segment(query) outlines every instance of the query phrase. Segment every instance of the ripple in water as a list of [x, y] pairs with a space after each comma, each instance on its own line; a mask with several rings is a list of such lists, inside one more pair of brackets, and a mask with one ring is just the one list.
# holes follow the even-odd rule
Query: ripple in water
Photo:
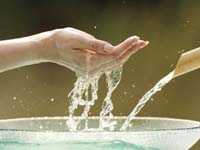
[[132, 144], [127, 143], [122, 141], [118, 141], [102, 142], [90, 142], [84, 141], [86, 142], [68, 142], [54, 143], [40, 144], [36, 144], [28, 143], [30, 144], [14, 143], [0, 143], [0, 149], [3, 150], [155, 150], [157, 149], [139, 146]]

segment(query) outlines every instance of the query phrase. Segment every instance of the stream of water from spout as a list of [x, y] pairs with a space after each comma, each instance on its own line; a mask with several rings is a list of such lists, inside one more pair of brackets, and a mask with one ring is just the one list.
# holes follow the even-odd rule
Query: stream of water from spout
[[147, 92], [139, 101], [132, 111], [129, 115], [126, 120], [122, 126], [120, 130], [123, 131], [125, 131], [128, 127], [132, 126], [131, 122], [134, 118], [141, 110], [150, 99], [156, 92], [161, 91], [162, 88], [168, 83], [172, 80], [174, 72], [172, 72], [170, 73], [159, 81], [159, 82], [156, 83], [154, 87]]

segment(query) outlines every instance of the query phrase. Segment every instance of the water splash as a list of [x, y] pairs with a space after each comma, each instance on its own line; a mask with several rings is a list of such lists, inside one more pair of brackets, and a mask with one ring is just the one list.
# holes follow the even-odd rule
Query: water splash
[[[75, 82], [74, 87], [71, 91], [68, 96], [70, 99], [69, 113], [69, 117], [66, 123], [69, 130], [74, 131], [76, 131], [81, 120], [85, 121], [85, 130], [88, 130], [88, 115], [91, 108], [95, 103], [95, 102], [98, 98], [97, 91], [98, 93], [98, 82], [101, 76], [104, 74], [106, 75], [106, 79], [108, 87], [108, 91], [103, 103], [102, 107], [102, 111], [100, 113], [100, 119], [99, 128], [102, 129], [108, 126], [110, 130], [114, 128], [115, 122], [111, 122], [112, 116], [113, 104], [111, 98], [113, 92], [117, 87], [120, 82], [121, 78], [122, 70], [122, 66], [119, 67], [114, 69], [110, 71], [106, 71], [105, 73], [99, 73], [95, 75], [91, 76], [84, 76], [80, 75], [77, 77], [77, 81]], [[76, 119], [74, 118], [74, 114], [76, 110], [79, 106], [84, 106], [84, 109], [81, 115], [82, 119]], [[104, 119], [105, 115], [106, 116], [109, 115], [109, 119]]]
[[[115, 129], [116, 122], [112, 121], [113, 116], [112, 112], [113, 108], [113, 105], [111, 97], [113, 92], [117, 87], [119, 84], [121, 80], [122, 70], [122, 66], [119, 67], [114, 69], [103, 73], [99, 73], [92, 76], [85, 76], [81, 75], [77, 76], [77, 80], [74, 85], [74, 87], [70, 93], [68, 95], [71, 101], [70, 100], [69, 113], [69, 117], [66, 123], [69, 130], [74, 131], [76, 131], [81, 120], [82, 122], [82, 119], [85, 123], [85, 130], [89, 130], [88, 127], [88, 115], [91, 108], [95, 103], [95, 102], [98, 98], [97, 91], [98, 93], [98, 82], [101, 76], [104, 74], [106, 75], [106, 80], [108, 88], [107, 94], [104, 100], [102, 105], [102, 109], [100, 113], [99, 125], [99, 129], [102, 130], [105, 128], [107, 128], [111, 131]], [[134, 118], [141, 110], [154, 94], [159, 91], [168, 83], [172, 80], [174, 72], [172, 72], [163, 78], [150, 90], [141, 98], [122, 126], [120, 130], [123, 131], [127, 129], [127, 128], [131, 126], [131, 122]], [[83, 106], [84, 107], [83, 111], [81, 115], [81, 119], [75, 119], [74, 114], [76, 110], [79, 106]]]
[[130, 125], [131, 127], [131, 122], [134, 118], [141, 110], [150, 99], [156, 92], [161, 91], [162, 88], [168, 83], [172, 80], [174, 72], [172, 72], [170, 73], [159, 81], [155, 86], [151, 89], [140, 99], [138, 103], [134, 108], [133, 110], [127, 118], [123, 125], [122, 126], [120, 130], [123, 131], [125, 131]]
[[[116, 123], [117, 122], [111, 122], [111, 120], [113, 116], [112, 112], [113, 108], [113, 104], [111, 98], [113, 92], [117, 87], [119, 84], [121, 80], [122, 70], [122, 66], [119, 67], [111, 71], [109, 71], [105, 72], [107, 85], [108, 85], [108, 91], [106, 96], [103, 102], [102, 109], [102, 111], [100, 113], [99, 127], [102, 131], [105, 128], [109, 127], [110, 130], [113, 130]], [[108, 119], [103, 118], [108, 115], [109, 116]]]
[[[68, 96], [70, 100], [70, 105], [68, 109], [69, 111], [69, 118], [66, 123], [70, 131], [71, 130], [76, 130], [81, 119], [75, 119], [74, 116], [75, 111], [78, 107], [79, 106], [84, 106], [84, 109], [82, 115], [81, 115], [85, 122], [85, 127], [87, 130], [88, 126], [87, 124], [88, 120], [88, 114], [90, 110], [91, 106], [93, 106], [98, 98], [97, 91], [98, 93], [98, 83], [99, 79], [101, 76], [100, 72], [99, 74], [92, 76], [79, 76], [77, 77], [77, 81], [75, 82], [74, 87], [71, 91]], [[89, 94], [91, 94], [91, 98], [89, 101]]]

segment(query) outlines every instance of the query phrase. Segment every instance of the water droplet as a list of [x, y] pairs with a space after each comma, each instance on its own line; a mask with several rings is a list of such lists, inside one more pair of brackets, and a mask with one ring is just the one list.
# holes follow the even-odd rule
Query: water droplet
[[28, 93], [32, 94], [34, 92], [31, 90], [29, 90]]
[[186, 20], [186, 23], [190, 23], [190, 20]]
[[52, 103], [54, 100], [54, 98], [49, 99], [51, 100]]
[[29, 76], [27, 75], [24, 77], [27, 79], [29, 79]]

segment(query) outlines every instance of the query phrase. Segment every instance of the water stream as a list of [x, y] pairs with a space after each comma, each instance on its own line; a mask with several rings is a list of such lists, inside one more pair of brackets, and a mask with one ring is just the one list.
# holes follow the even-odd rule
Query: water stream
[[[69, 118], [67, 121], [67, 125], [70, 130], [76, 130], [80, 121], [81, 120], [75, 120], [74, 115], [75, 111], [78, 107], [79, 106], [84, 106], [84, 109], [81, 116], [82, 116], [85, 122], [85, 128], [87, 129], [88, 127], [87, 122], [88, 114], [90, 110], [91, 106], [93, 106], [98, 98], [97, 91], [98, 93], [98, 81], [101, 76], [101, 74], [96, 74], [98, 75], [90, 76], [79, 76], [77, 77], [77, 81], [75, 82], [74, 87], [71, 91], [68, 96], [70, 98], [71, 102], [69, 108], [68, 107], [69, 113]], [[90, 98], [89, 95], [89, 94], [91, 94]]]
[[[101, 113], [100, 111], [99, 128], [99, 130], [104, 130], [102, 129], [107, 128], [112, 131], [114, 128], [116, 124], [116, 122], [111, 121], [111, 120], [113, 116], [112, 112], [113, 108], [113, 103], [111, 97], [113, 92], [117, 87], [119, 84], [121, 80], [122, 70], [122, 66], [119, 67], [114, 69], [110, 71], [107, 71], [103, 73], [99, 73], [95, 75], [91, 76], [80, 76], [82, 75], [77, 76], [77, 80], [74, 85], [74, 87], [68, 95], [71, 101], [70, 100], [69, 113], [69, 118], [66, 123], [69, 130], [74, 131], [76, 131], [81, 120], [85, 122], [85, 130], [88, 130], [88, 115], [92, 106], [96, 103], [95, 102], [98, 98], [98, 83], [100, 78], [104, 73], [105, 75], [108, 88], [106, 96], [103, 101]], [[168, 83], [172, 80], [174, 71], [168, 74], [168, 75], [163, 78], [139, 100], [138, 104], [136, 105], [122, 126], [120, 130], [123, 131], [127, 129], [128, 127], [132, 126], [131, 122], [134, 118], [141, 110], [154, 94], [159, 91]], [[81, 116], [82, 119], [76, 119], [74, 118], [74, 114], [77, 109], [80, 106], [84, 107]]]
[[[108, 86], [108, 91], [106, 96], [103, 102], [102, 109], [102, 111], [100, 113], [99, 128], [102, 130], [107, 127], [111, 130], [115, 129], [113, 128], [116, 123], [117, 122], [111, 122], [112, 116], [113, 116], [112, 112], [113, 108], [113, 104], [111, 98], [113, 92], [117, 87], [119, 84], [121, 80], [122, 70], [122, 65], [121, 67], [114, 69], [115, 70], [105, 72], [107, 84]], [[108, 115], [110, 117], [107, 119], [103, 118]]]
[[[103, 73], [99, 73], [92, 76], [83, 76], [81, 75], [77, 76], [77, 80], [74, 85], [74, 87], [71, 91], [68, 96], [71, 100], [69, 108], [69, 118], [66, 123], [69, 130], [74, 131], [77, 129], [79, 124], [81, 120], [79, 119], [76, 120], [74, 117], [74, 114], [76, 110], [79, 106], [84, 106], [83, 112], [82, 112], [81, 116], [85, 122], [85, 130], [89, 129], [88, 128], [88, 115], [91, 108], [95, 103], [95, 102], [98, 98], [98, 93], [97, 95], [98, 89], [98, 82]], [[102, 109], [100, 113], [100, 118], [99, 129], [103, 130], [103, 128], [108, 127], [112, 127], [113, 122], [110, 122], [110, 119], [104, 119], [105, 116], [109, 115], [111, 119], [112, 115], [113, 105], [111, 98], [113, 92], [117, 87], [121, 79], [122, 69], [121, 65], [117, 68], [114, 68], [113, 70], [105, 72], [108, 89], [107, 95], [106, 96], [103, 102]]]
[[162, 88], [168, 83], [172, 80], [174, 72], [172, 72], [170, 73], [163, 78], [158, 82], [156, 83], [154, 87], [147, 92], [139, 101], [132, 111], [129, 115], [126, 120], [122, 126], [120, 130], [123, 131], [127, 129], [128, 127], [132, 125], [131, 122], [134, 118], [141, 110], [150, 99], [156, 92], [161, 91]]

